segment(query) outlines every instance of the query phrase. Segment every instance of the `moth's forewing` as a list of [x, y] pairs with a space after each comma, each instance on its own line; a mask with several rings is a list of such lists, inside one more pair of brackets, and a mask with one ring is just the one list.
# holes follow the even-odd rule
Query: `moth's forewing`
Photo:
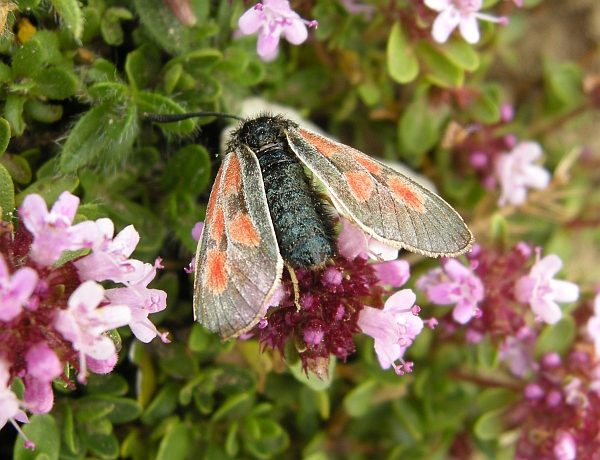
[[299, 158], [323, 184], [340, 214], [356, 224], [366, 233], [378, 240], [398, 249], [405, 249], [432, 257], [443, 256], [456, 256], [469, 250], [475, 240], [459, 214], [440, 197], [401, 174], [357, 150], [307, 130], [290, 128], [286, 133], [290, 146]]
[[280, 284], [283, 266], [267, 203], [258, 160], [254, 154], [247, 146], [239, 145], [223, 161], [210, 196], [205, 223], [196, 254], [194, 297], [194, 309], [195, 319], [213, 332], [217, 333], [225, 340], [239, 335], [251, 329], [264, 314], [263, 310]]

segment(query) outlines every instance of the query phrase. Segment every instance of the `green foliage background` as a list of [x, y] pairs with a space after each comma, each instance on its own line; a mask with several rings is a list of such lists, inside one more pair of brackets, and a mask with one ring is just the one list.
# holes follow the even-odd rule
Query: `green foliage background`
[[[142, 236], [135, 257], [151, 262], [160, 254], [166, 268], [152, 287], [168, 291], [168, 309], [150, 319], [170, 333], [172, 344], [140, 344], [124, 329], [118, 368], [108, 376], [90, 375], [89, 384], [74, 392], [55, 385], [56, 403], [51, 413], [32, 417], [24, 431], [38, 444], [34, 452], [26, 450], [7, 427], [1, 432], [0, 455], [19, 459], [145, 458], [168, 459], [444, 459], [453, 445], [464, 443], [481, 458], [511, 458], [516, 430], [503, 424], [502, 411], [522, 395], [520, 386], [481, 384], [511, 379], [498, 361], [498, 347], [486, 340], [472, 347], [460, 339], [445, 339], [426, 329], [411, 349], [415, 372], [401, 377], [379, 368], [370, 338], [357, 337], [358, 352], [347, 362], [333, 366], [330, 380], [309, 379], [271, 352], [261, 354], [256, 340], [223, 344], [192, 320], [190, 278], [182, 272], [196, 248], [189, 231], [202, 218], [218, 160], [218, 130], [212, 119], [189, 120], [158, 127], [142, 120], [143, 112], [178, 113], [200, 110], [236, 112], [245, 98], [255, 95], [296, 108], [348, 144], [374, 156], [405, 162], [434, 179], [442, 195], [460, 211], [481, 244], [510, 245], [522, 239], [544, 246], [545, 253], [556, 252], [567, 262], [565, 272], [589, 298], [598, 276], [598, 160], [598, 113], [585, 86], [586, 78], [598, 74], [600, 32], [582, 18], [600, 16], [600, 6], [594, 2], [527, 1], [521, 10], [507, 0], [485, 2], [485, 9], [511, 10], [509, 26], [481, 23], [482, 41], [473, 47], [456, 34], [444, 45], [434, 43], [416, 15], [419, 1], [373, 1], [374, 18], [349, 14], [339, 2], [328, 0], [291, 2], [301, 17], [320, 21], [307, 42], [296, 47], [283, 43], [279, 58], [268, 64], [256, 57], [256, 36], [232, 39], [239, 16], [252, 5], [239, 1], [191, 0], [197, 25], [185, 27], [160, 0], [21, 0], [0, 40], [0, 98], [3, 109], [0, 130], [0, 204], [6, 220], [27, 194], [40, 193], [50, 206], [65, 189], [82, 196], [78, 219], [112, 218], [119, 229], [132, 223]], [[564, 173], [549, 193], [534, 193], [526, 209], [496, 209], [497, 194], [484, 190], [471, 170], [440, 144], [449, 123], [492, 125], [500, 121], [500, 105], [513, 102], [518, 113], [506, 131], [543, 143], [547, 168]], [[574, 325], [567, 320], [544, 337], [547, 349], [567, 349], [575, 338]], [[414, 279], [437, 262], [410, 256]], [[407, 26], [419, 29], [423, 38], [415, 41]]]

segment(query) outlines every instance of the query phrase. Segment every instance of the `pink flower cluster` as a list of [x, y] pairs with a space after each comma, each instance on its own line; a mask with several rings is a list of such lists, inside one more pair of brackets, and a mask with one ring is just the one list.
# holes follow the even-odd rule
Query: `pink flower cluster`
[[[127, 324], [139, 341], [148, 342], [157, 336], [168, 343], [167, 334], [160, 334], [147, 316], [166, 308], [166, 292], [146, 287], [156, 274], [156, 267], [130, 257], [140, 238], [131, 225], [114, 237], [114, 224], [107, 218], [73, 224], [80, 199], [65, 191], [49, 212], [43, 197], [33, 194], [27, 196], [19, 210], [19, 225], [17, 231], [9, 222], [0, 222], [0, 428], [9, 421], [16, 426], [15, 420], [28, 421], [23, 409], [33, 413], [49, 412], [53, 405], [52, 380], [59, 378], [73, 388], [65, 373], [65, 366], [72, 365], [78, 372], [78, 382], [85, 383], [88, 370], [97, 373], [109, 373], [117, 362], [115, 343], [104, 333]], [[10, 388], [13, 378], [22, 378], [25, 388], [23, 401], [19, 401]], [[124, 286], [106, 290], [97, 282], [109, 280]], [[71, 251], [85, 252], [81, 257]]]
[[557, 302], [575, 302], [579, 296], [579, 287], [571, 282], [553, 279], [562, 267], [562, 262], [557, 255], [551, 255], [541, 258], [541, 250], [536, 250], [536, 262], [528, 271], [528, 262], [532, 253], [531, 248], [524, 243], [519, 243], [508, 254], [500, 254], [492, 250], [486, 250], [477, 245], [468, 256], [470, 267], [465, 266], [457, 259], [444, 260], [442, 267], [431, 270], [416, 281], [416, 287], [425, 292], [430, 302], [440, 305], [455, 305], [452, 314], [454, 320], [461, 324], [471, 323], [467, 329], [467, 339], [475, 344], [488, 332], [502, 343], [522, 333], [526, 325], [525, 316], [527, 305], [531, 308], [537, 322], [553, 324], [561, 320], [562, 312]]

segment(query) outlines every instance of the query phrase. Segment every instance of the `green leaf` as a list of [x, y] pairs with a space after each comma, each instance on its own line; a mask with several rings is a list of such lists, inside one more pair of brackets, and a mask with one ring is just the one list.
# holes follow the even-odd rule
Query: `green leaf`
[[[440, 136], [440, 130], [443, 119], [443, 112], [438, 111], [434, 112], [428, 103], [426, 96], [422, 96], [416, 98], [406, 109], [402, 115], [398, 128], [398, 133], [400, 144], [400, 148], [404, 155], [421, 158], [421, 155], [436, 145]], [[420, 162], [412, 160], [410, 164], [417, 164]]]
[[65, 142], [59, 161], [60, 170], [64, 173], [73, 172], [85, 165], [90, 165], [98, 159], [110, 163], [121, 161], [123, 156], [129, 153], [136, 138], [138, 129], [136, 111], [133, 105], [123, 107], [111, 102], [106, 102], [90, 110], [78, 121]]
[[77, 77], [72, 71], [62, 68], [53, 67], [39, 70], [32, 79], [36, 83], [31, 89], [31, 94], [57, 100], [65, 99], [75, 94], [79, 83]]
[[[135, 94], [135, 102], [141, 112], [167, 114], [179, 114], [186, 113], [185, 109], [177, 103], [166, 97], [155, 93], [140, 92]], [[161, 123], [157, 125], [167, 132], [189, 133], [193, 132], [195, 128], [194, 120], [188, 119], [179, 122], [171, 123]]]
[[423, 64], [423, 70], [431, 82], [437, 86], [444, 88], [456, 88], [462, 86], [464, 78], [464, 71], [458, 67], [439, 51], [430, 43], [422, 39], [417, 45], [415, 50], [418, 57]]
[[387, 69], [388, 73], [393, 80], [399, 83], [404, 84], [413, 81], [417, 76], [419, 72], [419, 64], [412, 47], [407, 38], [403, 33], [401, 27], [400, 22], [396, 22], [392, 27], [387, 44]]
[[88, 423], [78, 426], [78, 432], [83, 443], [92, 451], [100, 457], [106, 459], [117, 459], [119, 452], [119, 443], [116, 437], [112, 431], [113, 429], [112, 424], [106, 419], [101, 418]]
[[155, 48], [149, 45], [145, 45], [126, 55], [125, 71], [132, 87], [136, 90], [140, 90], [146, 87], [153, 78], [155, 78], [159, 71], [160, 56]]
[[16, 205], [19, 207], [26, 195], [34, 193], [39, 194], [44, 198], [49, 207], [56, 201], [62, 192], [67, 190], [73, 193], [79, 184], [79, 179], [75, 176], [71, 175], [57, 176], [59, 177], [53, 175], [42, 178], [32, 184], [16, 196]]
[[66, 402], [59, 407], [62, 409], [62, 421], [61, 425], [62, 437], [69, 451], [73, 453], [77, 453], [77, 441], [75, 432], [75, 428], [73, 412], [72, 407], [69, 401], [64, 401]]
[[197, 45], [193, 39], [194, 35], [193, 28], [187, 27], [180, 22], [161, 0], [134, 0], [133, 3], [144, 27], [146, 32], [165, 50], [173, 54], [182, 54], [188, 52]]
[[171, 95], [175, 89], [178, 83], [183, 72], [183, 66], [180, 64], [173, 66], [164, 73], [164, 86], [166, 95]]
[[[85, 407], [97, 408], [95, 410], [112, 423], [119, 424], [125, 423], [133, 420], [139, 417], [142, 413], [142, 409], [138, 402], [129, 398], [111, 396], [109, 395], [91, 395], [77, 400], [77, 406], [85, 405]], [[78, 412], [76, 416], [78, 422], [81, 418]], [[82, 421], [90, 421], [92, 420], [80, 420]]]
[[131, 20], [133, 17], [132, 13], [127, 9], [120, 7], [109, 7], [104, 13], [101, 20], [100, 26], [103, 39], [108, 45], [117, 46], [123, 44], [124, 34], [121, 24], [121, 20]]
[[147, 425], [154, 425], [173, 413], [177, 406], [180, 385], [173, 381], [169, 381], [157, 394], [146, 408], [142, 416], [142, 422]]
[[0, 118], [0, 158], [6, 150], [8, 146], [11, 136], [11, 131], [9, 122], [5, 118]]
[[49, 414], [30, 415], [30, 423], [22, 425], [22, 429], [25, 434], [31, 441], [35, 443], [35, 450], [25, 449], [23, 440], [19, 439], [15, 442], [14, 455], [14, 460], [56, 460], [59, 458], [60, 442], [60, 433], [55, 419]]
[[372, 407], [371, 397], [378, 386], [378, 383], [374, 380], [368, 380], [356, 386], [350, 391], [346, 395], [343, 402], [346, 412], [352, 417], [360, 417], [366, 414]]
[[0, 62], [0, 82], [5, 83], [9, 83], [13, 81], [14, 77], [13, 72], [11, 67], [6, 64]]
[[207, 71], [213, 65], [222, 59], [222, 53], [216, 49], [210, 48], [206, 48], [193, 51], [179, 56], [168, 61], [163, 68], [163, 72], [168, 71], [171, 67], [179, 64], [182, 65], [185, 70], [195, 76], [205, 75]]
[[32, 172], [29, 164], [25, 158], [20, 155], [6, 153], [0, 157], [0, 162], [6, 169], [17, 184], [28, 184], [32, 178]]
[[507, 388], [487, 388], [480, 393], [477, 397], [477, 404], [481, 412], [487, 412], [502, 408], [506, 408], [518, 400], [522, 396]]
[[23, 109], [26, 98], [16, 93], [9, 93], [6, 98], [4, 110], [4, 117], [9, 123], [12, 131], [15, 136], [19, 136], [22, 135], [26, 127], [23, 117]]
[[130, 91], [127, 85], [119, 82], [107, 81], [92, 84], [88, 89], [88, 94], [91, 98], [101, 102], [106, 102], [110, 100], [114, 101], [116, 103], [123, 103], [129, 96]]
[[77, 0], [50, 0], [57, 12], [61, 17], [62, 21], [77, 40], [81, 39], [83, 28], [83, 14], [80, 8]]
[[574, 339], [576, 332], [576, 325], [572, 317], [568, 316], [564, 316], [559, 322], [553, 325], [548, 325], [541, 333], [536, 343], [535, 352], [536, 356], [541, 356], [550, 352], [555, 352], [562, 355], [568, 351]]
[[244, 421], [244, 428], [243, 435], [244, 447], [254, 458], [261, 459], [269, 459], [287, 449], [289, 445], [289, 434], [277, 423], [271, 419], [250, 419]]
[[493, 369], [497, 365], [498, 355], [499, 351], [497, 346], [493, 344], [490, 338], [487, 337], [482, 340], [478, 342], [476, 347], [478, 362], [482, 369], [489, 370]]
[[452, 36], [446, 43], [437, 45], [438, 49], [455, 65], [465, 70], [472, 72], [478, 69], [480, 63], [478, 55], [473, 46], [461, 38], [454, 36]]
[[82, 10], [84, 17], [84, 29], [82, 34], [81, 41], [83, 44], [87, 44], [89, 42], [97, 35], [100, 28], [100, 24], [101, 18], [99, 9], [96, 7], [84, 7]]
[[52, 123], [61, 119], [63, 114], [63, 105], [54, 105], [43, 102], [37, 99], [27, 99], [24, 105], [24, 109], [27, 114], [35, 120], [46, 123]]
[[190, 453], [191, 447], [191, 442], [189, 430], [187, 424], [183, 423], [179, 423], [174, 426], [172, 426], [162, 438], [156, 456], [156, 460], [183, 460], [187, 458]]
[[211, 162], [209, 153], [205, 148], [197, 144], [190, 144], [176, 151], [166, 164], [162, 177], [162, 182], [165, 189], [171, 191], [180, 191], [194, 195], [204, 191], [209, 184], [211, 169]]
[[504, 417], [505, 409], [500, 409], [498, 410], [490, 411], [483, 414], [476, 420], [474, 427], [474, 433], [479, 439], [486, 440], [493, 440], [498, 438], [507, 429]]
[[38, 40], [33, 38], [20, 47], [13, 57], [12, 66], [13, 71], [16, 76], [28, 77], [32, 77], [39, 71], [43, 64], [43, 55], [44, 57], [42, 46]]
[[254, 404], [255, 398], [253, 394], [246, 393], [242, 393], [227, 398], [213, 414], [211, 418], [212, 423], [228, 418], [232, 418], [234, 419], [239, 418], [245, 414], [252, 406]]
[[[88, 380], [86, 386], [86, 392], [115, 396], [122, 396], [127, 393], [129, 386], [127, 380], [119, 374], [114, 373], [102, 375], [92, 373], [88, 376]], [[83, 205], [78, 208], [78, 216], [83, 210]]]
[[15, 208], [15, 203], [14, 186], [10, 175], [6, 168], [0, 164], [0, 207], [2, 220], [9, 221], [12, 214]]

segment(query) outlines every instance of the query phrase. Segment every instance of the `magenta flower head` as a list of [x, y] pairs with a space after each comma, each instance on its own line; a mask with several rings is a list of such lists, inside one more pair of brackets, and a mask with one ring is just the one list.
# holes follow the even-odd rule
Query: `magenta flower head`
[[304, 42], [308, 36], [307, 27], [317, 27], [317, 22], [304, 20], [291, 9], [288, 0], [265, 0], [247, 11], [240, 17], [238, 23], [239, 29], [243, 35], [250, 35], [259, 31], [257, 46], [258, 55], [265, 61], [272, 61], [278, 56], [278, 46], [281, 36], [294, 45], [298, 45]]
[[[33, 413], [48, 413], [54, 404], [53, 381], [58, 380], [74, 390], [75, 385], [64, 372], [66, 365], [78, 371], [77, 381], [85, 383], [88, 370], [97, 373], [109, 373], [117, 363], [116, 345], [105, 332], [128, 324], [136, 336], [147, 343], [158, 335], [166, 343], [166, 334], [160, 334], [149, 320], [148, 315], [166, 308], [166, 292], [147, 287], [159, 267], [130, 258], [140, 238], [132, 226], [127, 227], [113, 238], [114, 226], [110, 220], [87, 221], [73, 225], [79, 202], [78, 198], [65, 191], [49, 212], [42, 196], [28, 195], [19, 209], [18, 229], [9, 222], [0, 221], [0, 426], [9, 421], [20, 430], [15, 421], [27, 422], [23, 409]], [[23, 401], [18, 401], [9, 388], [15, 378], [20, 378], [24, 384]], [[55, 264], [69, 251], [89, 249], [88, 253], [73, 260], [64, 259], [60, 265]], [[107, 279], [126, 285], [106, 292], [97, 282]], [[24, 436], [27, 448], [33, 445]]]
[[425, 5], [439, 13], [433, 24], [432, 31], [432, 35], [435, 40], [440, 43], [446, 42], [454, 29], [458, 27], [463, 38], [469, 43], [473, 44], [478, 42], [480, 38], [479, 27], [477, 21], [478, 19], [505, 24], [509, 21], [506, 17], [496, 17], [478, 12], [482, 6], [482, 0], [424, 0]]
[[537, 248], [536, 263], [531, 269], [529, 275], [524, 276], [517, 281], [515, 289], [515, 296], [518, 301], [529, 303], [538, 321], [543, 321], [549, 324], [553, 324], [559, 321], [562, 316], [562, 312], [557, 302], [573, 302], [579, 298], [579, 289], [577, 285], [571, 282], [552, 279], [562, 269], [562, 260], [556, 255], [552, 254], [540, 259], [541, 249]]
[[466, 267], [456, 259], [448, 259], [441, 268], [433, 269], [417, 280], [416, 287], [424, 291], [431, 302], [440, 305], [456, 304], [453, 310], [453, 319], [459, 323], [465, 324], [479, 313], [478, 304], [484, 297], [484, 287], [480, 278], [474, 274], [472, 268]]
[[499, 207], [508, 204], [519, 205], [525, 202], [528, 188], [541, 189], [548, 187], [551, 179], [550, 173], [542, 167], [534, 164], [542, 155], [542, 148], [537, 142], [529, 141], [518, 143], [511, 152], [502, 154], [496, 159], [495, 168], [496, 173], [501, 185], [501, 196], [498, 202]]

